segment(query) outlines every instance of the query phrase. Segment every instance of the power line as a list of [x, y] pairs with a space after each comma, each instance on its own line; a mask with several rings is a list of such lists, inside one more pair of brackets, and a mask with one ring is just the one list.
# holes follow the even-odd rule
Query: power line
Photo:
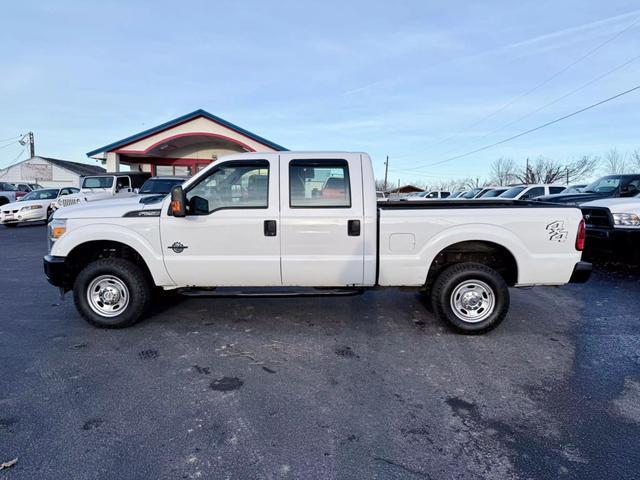
[[445, 163], [471, 155], [494, 147], [508, 142], [515, 139], [550, 126], [606, 103], [640, 89], [640, 84], [634, 87], [610, 97], [573, 112], [564, 116], [517, 134], [504, 139], [468, 152], [433, 163], [415, 167], [417, 169], [438, 165]]
[[[509, 127], [514, 125], [527, 118], [528, 118], [546, 108], [555, 104], [597, 82], [621, 69], [640, 58], [640, 55], [636, 55], [630, 59], [600, 75], [592, 79], [576, 88], [533, 110], [523, 115], [512, 121], [497, 128], [478, 138], [477, 140], [482, 140]], [[443, 156], [462, 149], [457, 147], [444, 152]]]
[[0, 177], [0, 178], [8, 173], [8, 169], [16, 164], [18, 160], [22, 155], [25, 151], [27, 147], [25, 145], [23, 148], [17, 156], [12, 160], [11, 160], [7, 166], [1, 169], [5, 171], [4, 172]]
[[15, 144], [19, 144], [19, 142], [18, 141], [14, 141], [2, 146], [0, 146], [0, 149], [3, 149], [11, 146]]
[[[431, 147], [439, 145], [459, 136], [463, 132], [475, 127], [490, 118], [503, 111], [518, 101], [533, 93], [557, 78], [571, 68], [576, 65], [619, 37], [632, 28], [640, 21], [640, 16], [630, 24], [592, 49], [587, 52], [577, 59], [570, 63], [530, 89], [518, 95], [510, 100], [505, 104], [459, 131], [434, 143], [429, 145]], [[396, 156], [397, 159], [405, 156], [403, 156]]]
[[5, 141], [15, 140], [21, 137], [21, 135], [19, 135], [9, 138], [0, 140], [0, 143], [7, 142]]

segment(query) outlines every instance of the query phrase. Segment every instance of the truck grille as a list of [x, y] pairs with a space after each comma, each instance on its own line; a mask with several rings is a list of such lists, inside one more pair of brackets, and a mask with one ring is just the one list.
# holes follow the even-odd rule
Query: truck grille
[[60, 202], [61, 206], [64, 207], [78, 204], [80, 203], [80, 199], [76, 198], [72, 198], [70, 199], [61, 199]]
[[609, 210], [603, 207], [590, 207], [586, 208], [582, 208], [583, 217], [585, 221], [586, 227], [600, 227], [598, 228], [607, 227], [613, 227], [612, 217]]

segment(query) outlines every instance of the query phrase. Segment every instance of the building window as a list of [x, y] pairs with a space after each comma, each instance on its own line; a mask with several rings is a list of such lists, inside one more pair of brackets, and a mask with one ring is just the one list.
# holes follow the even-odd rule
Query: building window
[[347, 208], [351, 206], [350, 187], [347, 162], [343, 160], [294, 160], [289, 163], [289, 184], [290, 204], [291, 208], [303, 208], [328, 207]]
[[156, 176], [183, 176], [188, 177], [192, 175], [192, 171], [190, 166], [174, 165], [156, 165]]

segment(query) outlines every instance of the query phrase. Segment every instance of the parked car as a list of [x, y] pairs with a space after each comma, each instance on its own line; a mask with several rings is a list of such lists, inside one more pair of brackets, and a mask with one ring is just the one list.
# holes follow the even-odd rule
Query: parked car
[[386, 201], [387, 199], [386, 193], [382, 191], [376, 191], [376, 197], [377, 201]]
[[447, 198], [450, 199], [458, 198], [460, 197], [466, 193], [466, 190], [458, 190], [453, 192], [452, 192], [450, 196]]
[[501, 194], [499, 198], [505, 198], [517, 200], [527, 200], [537, 198], [542, 196], [560, 193], [566, 189], [566, 187], [559, 185], [537, 184], [533, 184], [531, 185], [520, 185], [514, 186]]
[[581, 193], [583, 190], [588, 184], [575, 184], [567, 187], [566, 189], [559, 193], [567, 194], [568, 193]]
[[83, 177], [80, 190], [78, 193], [66, 196], [52, 203], [51, 207], [54, 211], [61, 208], [86, 202], [116, 198], [124, 198], [137, 195], [138, 191], [145, 181], [151, 177], [150, 173], [142, 172], [117, 172]]
[[26, 183], [14, 182], [10, 182], [17, 190], [23, 192], [27, 193], [32, 191], [35, 190], [41, 189], [45, 188], [36, 183]]
[[[5, 182], [0, 182], [0, 206], [13, 202], [14, 202], [19, 198], [24, 195], [24, 192], [19, 192], [12, 184]], [[23, 195], [18, 195], [20, 193]]]
[[[216, 287], [233, 287], [242, 295], [242, 288], [275, 287], [274, 295], [282, 295], [282, 286], [288, 287], [290, 294], [305, 295], [300, 287], [320, 287], [314, 294], [358, 293], [368, 288], [397, 286], [412, 287], [429, 295], [436, 315], [461, 333], [480, 333], [498, 325], [508, 313], [509, 286], [556, 285], [587, 280], [592, 265], [581, 261], [585, 227], [579, 208], [557, 207], [531, 201], [525, 209], [521, 203], [477, 200], [466, 202], [376, 202], [375, 179], [369, 155], [359, 153], [282, 151], [274, 153], [234, 154], [219, 160], [215, 165], [196, 174], [159, 203], [141, 203], [137, 197], [114, 202], [91, 202], [58, 210], [49, 224], [50, 253], [44, 258], [44, 272], [51, 283], [65, 291], [73, 290], [76, 307], [87, 321], [96, 326], [113, 328], [129, 326], [139, 320], [149, 308], [155, 286], [197, 295], [216, 295]], [[343, 196], [316, 191], [329, 178], [344, 178]], [[266, 176], [268, 188], [260, 189], [257, 195], [248, 195], [251, 176]]]
[[537, 199], [541, 201], [568, 204], [579, 205], [591, 201], [606, 198], [616, 198], [620, 197], [625, 198], [632, 197], [640, 193], [640, 174], [626, 174], [624, 175], [608, 175], [600, 178], [588, 185], [579, 193], [563, 193], [541, 197]]
[[8, 227], [14, 227], [21, 223], [44, 221], [46, 222], [51, 212], [50, 206], [52, 202], [63, 196], [79, 192], [79, 189], [74, 187], [66, 187], [62, 188], [57, 188], [34, 190], [28, 193], [18, 201], [3, 205], [0, 209], [0, 223]]
[[418, 192], [407, 197], [406, 200], [413, 201], [428, 200], [439, 199], [443, 199], [449, 197], [450, 192], [442, 191], [424, 191], [422, 192]]
[[187, 177], [175, 176], [155, 176], [146, 180], [140, 188], [138, 192], [141, 195], [165, 195], [169, 194], [174, 186], [184, 183], [187, 179]]
[[584, 203], [581, 207], [586, 225], [586, 246], [588, 253], [603, 252], [622, 260], [640, 261], [640, 207], [640, 195], [628, 198], [607, 198]]
[[494, 188], [487, 190], [483, 193], [476, 197], [474, 198], [494, 198], [498, 197], [507, 190], [510, 188], [508, 187], [496, 187], [498, 188]]
[[480, 194], [486, 191], [487, 190], [483, 187], [475, 187], [463, 194], [455, 198], [462, 200], [467, 200], [475, 198]]

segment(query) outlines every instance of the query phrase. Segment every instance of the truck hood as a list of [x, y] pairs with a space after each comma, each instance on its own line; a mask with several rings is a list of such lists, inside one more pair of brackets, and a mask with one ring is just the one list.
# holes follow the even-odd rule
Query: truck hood
[[148, 199], [142, 201], [141, 197], [137, 196], [118, 199], [114, 199], [110, 197], [106, 200], [101, 200], [89, 202], [67, 207], [60, 209], [55, 212], [54, 218], [76, 219], [85, 218], [118, 218], [129, 212], [144, 210], [156, 210], [160, 208], [162, 204], [163, 197], [156, 197], [153, 202]]
[[562, 193], [538, 197], [534, 200], [545, 202], [559, 203], [576, 205], [580, 205], [586, 202], [607, 197], [611, 195], [607, 193], [598, 193], [574, 193], [564, 194]]
[[633, 213], [640, 212], [640, 197], [633, 197], [631, 198], [607, 198], [589, 202], [581, 205], [585, 207], [606, 207], [613, 213]]

